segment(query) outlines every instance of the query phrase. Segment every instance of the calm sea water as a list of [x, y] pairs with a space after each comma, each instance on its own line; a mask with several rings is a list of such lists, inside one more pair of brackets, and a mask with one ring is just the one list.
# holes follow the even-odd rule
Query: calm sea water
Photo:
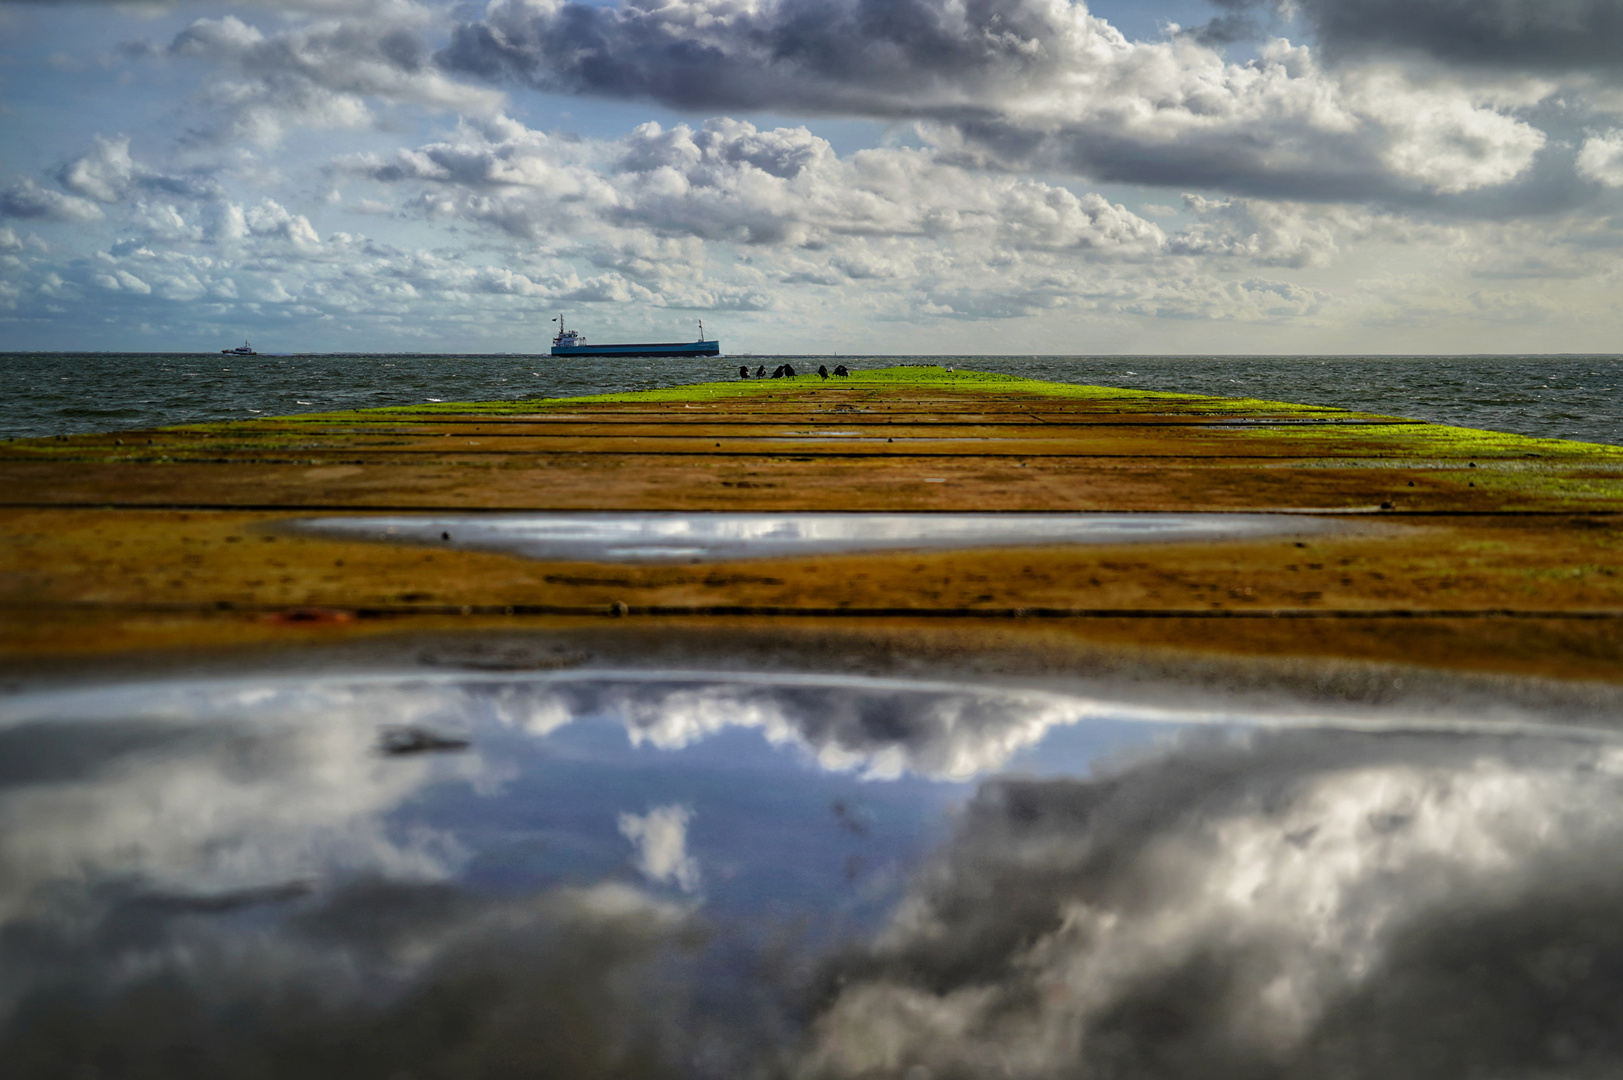
[[[219, 355], [0, 353], [0, 439], [127, 429], [179, 423], [414, 403], [552, 397], [650, 388], [735, 377], [740, 363], [776, 365], [783, 357], [557, 359], [531, 355], [295, 355], [240, 358]], [[940, 363], [1061, 382], [1263, 398], [1339, 406], [1466, 426], [1623, 445], [1623, 355], [1431, 357], [1077, 357], [987, 356], [930, 358]], [[842, 362], [855, 369], [921, 362], [920, 358], [799, 356], [790, 358], [801, 371]]]

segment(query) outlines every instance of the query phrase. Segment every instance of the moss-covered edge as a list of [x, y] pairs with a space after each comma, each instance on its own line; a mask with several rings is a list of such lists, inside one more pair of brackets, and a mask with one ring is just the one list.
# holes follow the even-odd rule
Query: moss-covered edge
[[[1405, 423], [1365, 427], [1350, 426], [1334, 429], [1332, 438], [1344, 444], [1343, 452], [1352, 456], [1381, 456], [1376, 444], [1399, 442], [1405, 457], [1420, 455], [1442, 459], [1563, 458], [1584, 457], [1623, 459], [1623, 446], [1533, 436], [1420, 421]], [[1238, 431], [1241, 436], [1274, 440], [1300, 438], [1323, 443], [1331, 437], [1323, 427], [1290, 428], [1259, 426]]]
[[[751, 397], [797, 397], [823, 390], [917, 388], [949, 393], [1024, 394], [1047, 399], [1160, 403], [1206, 414], [1236, 415], [1261, 413], [1274, 417], [1333, 417], [1341, 419], [1404, 420], [1328, 406], [1044, 381], [997, 373], [954, 370], [937, 365], [907, 364], [854, 372], [848, 377], [824, 381], [800, 372], [794, 381], [758, 379], [696, 383], [642, 390], [566, 397], [473, 402], [441, 402], [176, 425], [144, 430], [194, 434], [229, 435], [259, 443], [268, 449], [286, 440], [308, 438], [303, 432], [261, 430], [266, 423], [360, 423], [398, 418], [479, 415], [499, 416], [558, 410], [581, 405], [677, 402], [718, 402]], [[1411, 421], [1364, 432], [1349, 427], [1337, 431], [1355, 445], [1360, 434], [1389, 438], [1401, 432], [1405, 440], [1417, 439], [1437, 456], [1623, 457], [1623, 447], [1543, 438], [1418, 421]], [[71, 453], [119, 432], [10, 441], [12, 447], [37, 444], [30, 449]], [[1296, 436], [1324, 441], [1327, 430], [1315, 425], [1298, 429], [1282, 426], [1233, 430], [1239, 435]], [[1358, 454], [1360, 448], [1349, 444], [1347, 451]]]

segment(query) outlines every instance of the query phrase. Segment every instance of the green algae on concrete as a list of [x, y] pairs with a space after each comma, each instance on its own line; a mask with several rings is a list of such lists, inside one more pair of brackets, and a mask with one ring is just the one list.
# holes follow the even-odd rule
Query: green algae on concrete
[[868, 389], [920, 388], [960, 393], [1033, 394], [1043, 398], [1076, 401], [1142, 401], [1158, 403], [1200, 403], [1228, 414], [1262, 409], [1283, 414], [1331, 413], [1361, 417], [1373, 415], [1320, 406], [1044, 381], [996, 373], [948, 371], [938, 366], [902, 365], [896, 367], [856, 371], [845, 377], [832, 376], [825, 382], [813, 372], [800, 372], [792, 379], [751, 378], [562, 398], [517, 400], [512, 402], [429, 403], [323, 415], [323, 419], [383, 414], [436, 415], [450, 413], [499, 415], [538, 408], [557, 409], [580, 404], [634, 404], [664, 402], [694, 402], [780, 395], [787, 397], [821, 389], [841, 391]]

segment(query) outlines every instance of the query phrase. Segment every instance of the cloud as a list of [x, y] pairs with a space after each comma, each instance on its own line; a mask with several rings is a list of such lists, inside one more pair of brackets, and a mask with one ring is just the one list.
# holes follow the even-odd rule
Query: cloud
[[1578, 173], [1586, 179], [1612, 188], [1623, 187], [1623, 130], [1613, 130], [1601, 135], [1591, 136], [1584, 141], [1576, 162]]
[[1345, 223], [1346, 217], [1317, 207], [1239, 199], [1215, 200], [1196, 195], [1184, 195], [1185, 207], [1199, 219], [1172, 239], [1170, 246], [1174, 252], [1200, 255], [1241, 256], [1261, 265], [1299, 267], [1328, 265], [1337, 252], [1336, 225]]
[[359, 129], [376, 122], [369, 99], [476, 115], [493, 112], [504, 98], [501, 94], [450, 79], [430, 63], [419, 32], [427, 14], [417, 6], [402, 4], [353, 20], [325, 20], [268, 34], [232, 15], [197, 20], [178, 33], [165, 50], [168, 56], [204, 61], [221, 70], [208, 92], [210, 101], [224, 119], [204, 134], [216, 140], [241, 139], [264, 146], [275, 145], [292, 128]]
[[[226, 1078], [260, 1076], [272, 1060], [277, 1072], [317, 1078], [363, 1075], [517, 1075], [571, 1078], [683, 1075], [674, 1063], [692, 1060], [719, 1026], [684, 1005], [693, 980], [677, 978], [702, 939], [690, 911], [613, 882], [495, 897], [440, 884], [362, 877], [327, 891], [291, 888], [208, 897], [118, 894], [108, 913], [88, 927], [66, 927], [62, 918], [12, 925], [0, 948], [13, 999], [0, 1029], [0, 1053], [29, 1071], [88, 1071], [115, 1056], [123, 1070], [172, 1075], [179, 1047], [189, 1070]], [[243, 918], [261, 920], [261, 928], [244, 933]]]
[[1187, 28], [1179, 28], [1179, 33], [1186, 35], [1202, 45], [1217, 47], [1238, 43], [1261, 40], [1266, 36], [1262, 26], [1254, 18], [1244, 14], [1231, 14], [1215, 17], [1200, 25]]
[[620, 814], [618, 818], [619, 831], [636, 847], [635, 863], [640, 872], [656, 883], [677, 885], [684, 892], [695, 892], [699, 886], [700, 874], [698, 861], [686, 853], [686, 828], [693, 815], [689, 808], [674, 804], [649, 810], [646, 815]]
[[1311, 23], [1318, 41], [1334, 56], [1413, 50], [1444, 60], [1507, 70], [1552, 73], [1587, 71], [1623, 76], [1623, 7], [1614, 0], [1330, 0], [1289, 0], [1290, 9]]
[[136, 167], [129, 151], [128, 137], [109, 139], [95, 136], [95, 150], [62, 167], [57, 178], [62, 186], [80, 195], [106, 203], [118, 202], [123, 198], [133, 181]]
[[802, 127], [761, 130], [744, 121], [716, 118], [699, 129], [644, 123], [619, 141], [567, 144], [503, 118], [488, 124], [463, 124], [453, 139], [399, 152], [391, 159], [360, 157], [338, 162], [339, 170], [387, 183], [420, 182], [431, 187], [414, 205], [427, 216], [475, 219], [526, 239], [595, 222], [748, 245], [820, 247], [848, 237], [892, 237], [958, 244], [1076, 252], [1099, 258], [1135, 258], [1155, 253], [1166, 242], [1162, 229], [1096, 194], [1076, 195], [1065, 188], [1028, 179], [977, 173], [943, 161], [929, 150], [870, 149], [840, 159], [828, 142]]
[[142, 201], [133, 206], [132, 220], [142, 228], [149, 242], [176, 243], [201, 241], [205, 234], [203, 228], [187, 219], [180, 209], [172, 204], [158, 203], [149, 203]]
[[1613, 855], [1623, 832], [1621, 763], [1615, 749], [1438, 737], [1367, 737], [1295, 731], [1230, 740], [1193, 739], [1177, 752], [1095, 780], [1002, 778], [982, 785], [949, 847], [929, 866], [872, 943], [828, 963], [806, 1076], [961, 1075], [1192, 1077], [1482, 1074], [1600, 1076], [1623, 1065], [1623, 1042], [1615, 1034], [1623, 976], [1623, 869]]
[[437, 59], [449, 70], [513, 79], [548, 90], [656, 100], [692, 110], [788, 106], [806, 111], [912, 116], [977, 105], [1052, 83], [1076, 60], [1126, 47], [1126, 41], [1105, 23], [1060, 0], [986, 0], [953, 6], [932, 0], [854, 0], [751, 3], [744, 0], [693, 0], [675, 4], [594, 6], [557, 0], [496, 0], [481, 21], [461, 24]]
[[[850, 923], [850, 895], [792, 882], [779, 909], [748, 887], [737, 906], [716, 908], [615, 882], [613, 839], [601, 828], [618, 786], [587, 778], [588, 789], [522, 786], [526, 767], [574, 773], [587, 745], [591, 772], [643, 788], [650, 780], [646, 750], [604, 757], [602, 743], [554, 742], [560, 757], [514, 750], [522, 729], [542, 738], [627, 696], [654, 704], [703, 680], [581, 672], [559, 679], [248, 680], [112, 687], [16, 697], [0, 739], [0, 1056], [46, 1074], [115, 1060], [125, 1072], [172, 1073], [179, 1046], [191, 1072], [260, 1076], [267, 1060], [293, 1075], [797, 1076], [1248, 1077], [1612, 1076], [1623, 1056], [1623, 748], [1605, 733], [1267, 730], [1189, 732], [1085, 776], [1006, 774], [983, 778], [966, 804], [914, 783], [874, 793], [872, 818], [848, 802], [786, 798], [853, 849], [897, 830], [938, 847], [914, 859], [876, 926]], [[1025, 730], [1036, 694], [896, 681], [776, 676], [781, 716], [805, 745], [894, 746], [918, 760], [962, 735], [985, 744], [1001, 701], [1005, 733]], [[680, 804], [618, 818], [649, 878], [681, 886], [690, 813]], [[377, 751], [378, 719], [475, 736], [468, 754], [391, 757]], [[730, 870], [799, 869], [818, 849], [760, 852], [760, 832], [733, 831]], [[701, 792], [738, 780], [693, 755]], [[607, 841], [607, 879], [592, 880], [587, 848]], [[436, 822], [481, 848], [473, 859], [433, 832]], [[722, 728], [689, 708], [697, 739]], [[499, 805], [479, 785], [516, 785]]]
[[99, 220], [104, 216], [99, 207], [89, 200], [43, 188], [31, 179], [25, 178], [0, 191], [0, 217], [53, 220], [66, 222], [85, 223]]
[[90, 152], [68, 163], [58, 170], [56, 177], [61, 186], [78, 195], [104, 203], [116, 203], [125, 200], [135, 190], [194, 198], [210, 198], [218, 195], [219, 187], [213, 180], [201, 176], [187, 177], [166, 175], [135, 160], [130, 153], [129, 137], [121, 135], [109, 138], [98, 135], [93, 137], [94, 147]]
[[503, 692], [412, 681], [391, 686], [245, 680], [231, 683], [162, 683], [12, 701], [0, 734], [0, 1054], [21, 1072], [84, 1071], [111, 1052], [124, 1070], [173, 1073], [175, 1046], [185, 1047], [186, 1068], [220, 1076], [253, 1076], [273, 1059], [279, 1070], [311, 1077], [509, 1071], [545, 1076], [666, 1075], [641, 1066], [687, 1059], [705, 1025], [684, 1029], [673, 976], [703, 940], [693, 909], [611, 880], [561, 887], [470, 889], [453, 877], [464, 855], [433, 824], [393, 816], [435, 784], [464, 780], [475, 803], [491, 771], [475, 754], [392, 756], [378, 752], [381, 719], [410, 726], [479, 722], [513, 707]]
[[104, 288], [114, 292], [122, 290], [143, 295], [151, 295], [152, 287], [141, 279], [125, 270], [119, 269], [110, 273], [95, 275], [93, 280]]
[[1062, 170], [1113, 181], [1205, 187], [1302, 199], [1405, 198], [1506, 184], [1527, 172], [1544, 140], [1541, 132], [1457, 86], [1414, 83], [1387, 72], [1324, 72], [1308, 49], [1279, 39], [1266, 44], [1255, 61], [1239, 65], [1185, 35], [1159, 42], [1132, 42], [1081, 5], [1061, 0], [841, 0], [837, 2], [712, 0], [599, 6], [550, 0], [495, 0], [481, 20], [461, 24], [437, 59], [447, 70], [569, 93], [649, 100], [684, 109], [764, 110], [926, 120], [934, 137], [987, 167]]
[[[58, 733], [25, 728], [6, 732], [6, 741], [41, 764], [72, 762], [81, 775], [0, 789], [0, 862], [8, 868], [0, 888], [0, 918], [42, 909], [63, 879], [94, 887], [110, 882], [136, 882], [145, 890], [210, 892], [279, 884], [298, 879], [329, 863], [348, 862], [397, 875], [432, 878], [444, 873], [447, 857], [426, 835], [400, 842], [389, 837], [377, 815], [428, 781], [429, 767], [377, 760], [366, 752], [376, 737], [371, 723], [354, 724], [336, 715], [330, 729], [267, 733], [255, 739], [239, 731], [209, 732], [135, 723], [107, 727], [92, 737], [83, 732]], [[82, 737], [88, 745], [69, 747], [57, 744]]]
[[280, 239], [299, 249], [308, 250], [319, 247], [321, 240], [306, 216], [293, 214], [273, 199], [266, 197], [257, 205], [243, 211], [242, 219], [248, 232], [255, 236]]
[[758, 729], [772, 745], [800, 745], [826, 770], [859, 772], [870, 779], [893, 778], [909, 773], [942, 779], [964, 780], [999, 767], [1022, 750], [1040, 741], [1052, 728], [1122, 714], [1115, 706], [1089, 700], [1015, 691], [989, 691], [966, 687], [899, 688], [863, 680], [797, 681], [787, 679], [757, 686], [702, 681], [569, 687], [574, 715], [603, 713], [620, 719], [633, 743], [671, 750], [692, 745], [732, 728]]
[[[412, 0], [243, 0], [239, 6], [252, 7], [268, 7], [274, 10], [320, 13], [364, 13], [397, 11], [414, 7]], [[33, 4], [82, 4], [86, 6], [108, 6], [141, 17], [155, 16], [181, 7], [186, 0], [0, 0], [0, 4], [28, 5]]]

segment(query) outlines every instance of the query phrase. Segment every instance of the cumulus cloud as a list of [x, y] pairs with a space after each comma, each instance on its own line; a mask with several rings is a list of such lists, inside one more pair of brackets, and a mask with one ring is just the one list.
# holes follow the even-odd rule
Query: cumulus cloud
[[106, 203], [112, 203], [121, 200], [131, 185], [136, 169], [129, 150], [129, 140], [125, 137], [109, 139], [97, 135], [94, 150], [63, 167], [57, 178], [63, 186], [76, 193]]
[[143, 295], [151, 295], [152, 289], [150, 285], [135, 275], [123, 269], [118, 269], [108, 273], [95, 275], [93, 279], [104, 288], [114, 292], [122, 290]]
[[325, 20], [269, 34], [235, 16], [198, 19], [175, 36], [166, 49], [167, 55], [204, 61], [219, 70], [208, 96], [225, 119], [208, 133], [215, 138], [235, 138], [267, 146], [277, 144], [290, 128], [362, 129], [377, 120], [368, 99], [474, 114], [489, 113], [499, 106], [503, 95], [449, 78], [429, 62], [420, 32], [427, 13], [404, 3], [369, 13], [369, 18]]
[[1197, 216], [1197, 221], [1171, 239], [1172, 251], [1202, 255], [1242, 256], [1261, 265], [1299, 267], [1327, 265], [1337, 252], [1336, 229], [1338, 215], [1319, 207], [1238, 199], [1215, 200], [1196, 195], [1184, 195], [1185, 208]]
[[0, 217], [9, 217], [83, 223], [100, 220], [104, 215], [100, 208], [89, 200], [44, 188], [31, 179], [25, 178], [0, 191]]
[[1455, 193], [1508, 182], [1528, 170], [1543, 139], [1538, 131], [1456, 86], [1412, 84], [1392, 77], [1372, 88], [1369, 74], [1323, 72], [1307, 48], [1276, 39], [1251, 63], [1236, 64], [1186, 35], [1159, 42], [1132, 42], [1081, 5], [1061, 0], [982, 0], [964, 5], [937, 0], [777, 0], [760, 4], [726, 0], [598, 6], [555, 0], [495, 0], [482, 20], [461, 24], [437, 60], [449, 70], [564, 92], [653, 100], [681, 108], [764, 109], [929, 120], [942, 141], [956, 141], [982, 165], [1067, 170], [1118, 181], [1217, 187], [1242, 192], [1324, 199]]
[[57, 181], [68, 191], [104, 203], [119, 203], [136, 190], [195, 198], [207, 198], [218, 194], [218, 185], [210, 178], [203, 176], [190, 177], [166, 175], [135, 160], [131, 155], [129, 137], [121, 135], [109, 138], [98, 135], [93, 137], [93, 149], [63, 166], [56, 174]]
[[297, 248], [312, 249], [320, 245], [320, 238], [306, 216], [292, 213], [274, 200], [266, 197], [258, 204], [244, 210], [242, 220], [248, 232], [256, 236], [277, 238], [285, 241]]
[[1623, 130], [1614, 130], [1603, 134], [1589, 137], [1583, 143], [1576, 162], [1577, 172], [1586, 179], [1612, 188], [1623, 187]]
[[1235, 742], [1204, 742], [1096, 781], [1000, 779], [982, 786], [951, 844], [918, 881], [874, 943], [831, 962], [806, 1076], [922, 1075], [1234, 1077], [1247, 1076], [1605, 1075], [1623, 1064], [1618, 991], [1623, 970], [1623, 922], [1618, 921], [1621, 764], [1614, 749], [1477, 740], [1284, 733]]
[[503, 118], [490, 124], [463, 124], [454, 139], [400, 152], [391, 159], [364, 156], [338, 163], [341, 170], [387, 183], [422, 182], [431, 188], [416, 204], [424, 213], [480, 220], [516, 235], [531, 237], [591, 220], [708, 240], [757, 245], [822, 246], [839, 237], [887, 237], [993, 244], [1006, 248], [1083, 252], [1103, 259], [1152, 255], [1166, 243], [1162, 229], [1096, 194], [1076, 195], [1065, 188], [1029, 179], [981, 174], [942, 160], [929, 150], [871, 149], [841, 159], [828, 142], [802, 127], [761, 130], [743, 120], [714, 119], [700, 129], [645, 123], [619, 141], [568, 145]]

